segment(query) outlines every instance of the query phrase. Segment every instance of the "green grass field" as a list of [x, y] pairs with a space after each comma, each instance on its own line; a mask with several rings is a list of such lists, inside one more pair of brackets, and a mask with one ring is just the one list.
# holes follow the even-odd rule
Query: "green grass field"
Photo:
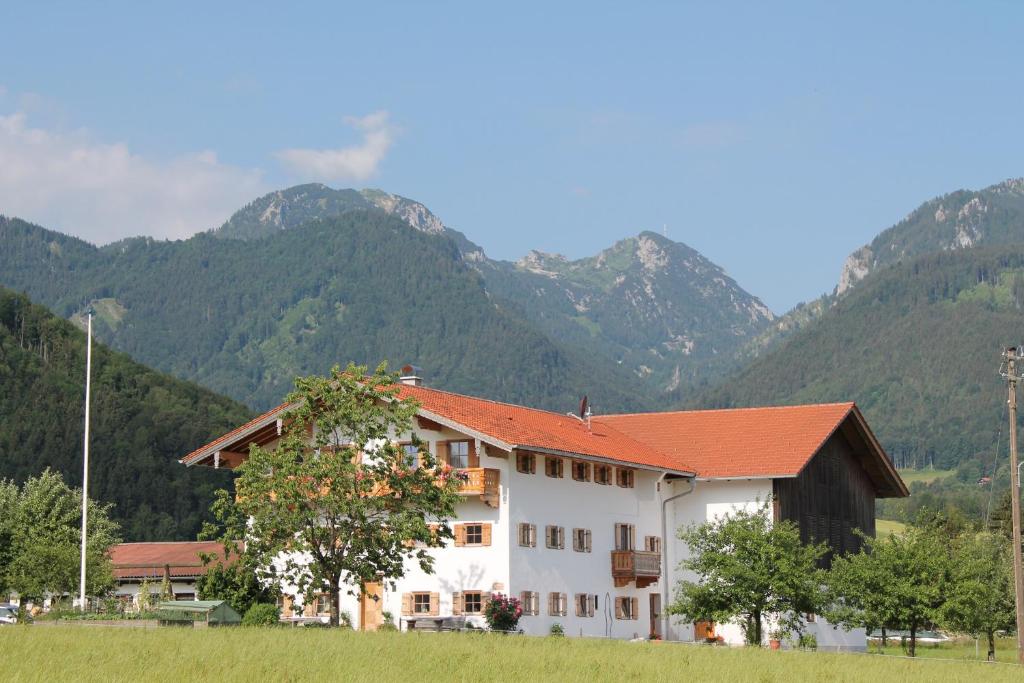
[[[916, 650], [917, 657], [922, 658], [955, 659], [982, 661], [986, 659], [987, 645], [983, 639], [976, 647], [974, 640], [959, 640], [954, 642], [937, 645], [918, 644]], [[1012, 638], [998, 638], [996, 644], [996, 658], [998, 662], [1016, 663], [1016, 640]], [[904, 655], [903, 649], [897, 638], [891, 641], [884, 651], [887, 655]]]
[[914, 482], [918, 482], [928, 483], [954, 474], [954, 470], [942, 470], [929, 468], [916, 470], [912, 469], [902, 469], [898, 471], [900, 476], [908, 487]]
[[538, 681], [656, 681], [671, 680], [788, 682], [793, 681], [1019, 681], [1023, 672], [1015, 666], [923, 658], [915, 660], [886, 656], [757, 650], [662, 643], [642, 643], [564, 638], [537, 638], [483, 634], [437, 634], [361, 633], [323, 630], [230, 628], [196, 630], [58, 626], [0, 627], [5, 678], [21, 681], [88, 680], [119, 681], [273, 681], [338, 680], [411, 681], [420, 680], [469, 681], [517, 680]]
[[901, 533], [906, 530], [907, 524], [894, 520], [876, 519], [876, 536], [880, 538], [896, 533]]

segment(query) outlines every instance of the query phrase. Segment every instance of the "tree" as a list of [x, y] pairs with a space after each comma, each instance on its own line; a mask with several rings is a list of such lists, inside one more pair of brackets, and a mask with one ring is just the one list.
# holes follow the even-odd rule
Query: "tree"
[[[80, 574], [81, 512], [81, 490], [68, 487], [59, 474], [48, 469], [40, 475], [27, 480], [20, 488], [8, 482], [0, 482], [0, 538], [5, 539], [5, 547], [0, 556], [0, 584], [24, 597], [38, 599], [50, 594], [58, 599], [63, 595], [77, 592]], [[112, 568], [108, 554], [109, 548], [119, 541], [117, 525], [110, 519], [110, 505], [101, 505], [89, 500], [89, 523], [86, 561], [87, 577], [86, 591], [88, 595], [102, 595], [113, 586]]]
[[342, 372], [336, 365], [329, 376], [297, 378], [296, 388], [286, 399], [291, 406], [283, 416], [284, 431], [276, 449], [251, 447], [248, 460], [238, 467], [235, 502], [215, 510], [228, 538], [247, 538], [244, 552], [263, 584], [284, 582], [296, 587], [308, 602], [318, 594], [330, 595], [330, 624], [338, 626], [340, 588], [344, 584], [351, 595], [364, 591], [366, 583], [403, 577], [407, 560], [416, 561], [422, 570], [431, 573], [434, 561], [427, 548], [440, 546], [453, 535], [447, 521], [455, 514], [459, 476], [446, 466], [437, 467], [430, 452], [414, 438], [419, 451], [419, 467], [412, 467], [394, 440], [410, 433], [417, 407], [414, 401], [399, 399], [396, 379], [383, 364], [368, 376], [365, 367], [350, 365]]
[[817, 612], [823, 596], [823, 575], [816, 565], [828, 550], [825, 544], [801, 544], [798, 527], [790, 521], [772, 523], [769, 502], [753, 510], [737, 509], [727, 516], [687, 528], [678, 534], [687, 545], [691, 554], [679, 567], [697, 574], [697, 582], [683, 580], [678, 583], [676, 598], [668, 611], [692, 621], [705, 620], [721, 622], [739, 621], [748, 644], [761, 646], [764, 620], [768, 618], [775, 620], [779, 633], [786, 634], [802, 630], [806, 614]]
[[939, 620], [950, 629], [977, 637], [986, 636], [988, 644], [988, 661], [995, 661], [995, 632], [1002, 629], [1011, 630], [1015, 628], [1015, 608], [1012, 566], [1006, 542], [1001, 537], [986, 533], [961, 535], [953, 544], [952, 565], [947, 597], [939, 612]]
[[831, 606], [826, 613], [830, 621], [851, 628], [906, 628], [910, 633], [908, 654], [915, 657], [917, 630], [935, 620], [944, 601], [948, 582], [949, 564], [948, 544], [938, 526], [910, 527], [907, 531], [878, 540], [863, 536], [865, 548], [859, 553], [834, 559], [829, 575]]
[[[260, 580], [257, 575], [259, 569], [252, 564], [252, 556], [240, 551], [240, 544], [233, 542], [224, 547], [223, 562], [217, 554], [202, 554], [201, 558], [207, 571], [197, 579], [196, 586], [199, 598], [205, 600], [226, 600], [237, 613], [245, 615], [252, 606], [263, 603], [276, 603], [276, 599], [280, 592], [280, 587]], [[218, 502], [223, 501], [226, 492], [221, 492], [218, 496]], [[234, 563], [231, 560], [232, 555], [236, 556]], [[229, 496], [226, 503], [230, 503]]]

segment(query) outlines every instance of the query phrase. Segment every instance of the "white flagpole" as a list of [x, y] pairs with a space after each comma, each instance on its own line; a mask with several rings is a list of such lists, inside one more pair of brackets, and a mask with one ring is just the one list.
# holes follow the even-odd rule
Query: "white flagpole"
[[91, 371], [91, 326], [92, 314], [91, 309], [88, 313], [87, 336], [86, 378], [85, 403], [84, 442], [83, 448], [84, 456], [82, 492], [82, 520], [81, 543], [80, 589], [79, 603], [81, 611], [85, 612], [86, 604], [86, 565], [87, 531], [88, 472], [89, 468], [89, 439]]

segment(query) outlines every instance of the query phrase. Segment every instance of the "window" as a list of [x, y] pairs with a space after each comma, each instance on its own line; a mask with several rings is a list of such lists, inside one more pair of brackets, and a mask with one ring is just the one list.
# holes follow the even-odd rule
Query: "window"
[[579, 481], [586, 482], [590, 480], [590, 464], [583, 461], [572, 461], [572, 476], [574, 480]]
[[460, 523], [453, 526], [455, 546], [459, 547], [466, 546], [491, 546], [491, 524], [487, 523]]
[[559, 526], [551, 525], [546, 526], [546, 547], [553, 549], [560, 549], [564, 548], [564, 528]]
[[480, 614], [483, 610], [483, 593], [480, 591], [467, 591], [462, 593], [463, 599], [463, 614]]
[[317, 596], [315, 604], [315, 611], [317, 615], [329, 614], [330, 610], [330, 594], [321, 594]]
[[661, 538], [657, 536], [645, 536], [645, 550], [650, 552], [654, 552], [661, 553]]
[[419, 465], [419, 449], [415, 444], [405, 443], [400, 445], [403, 453], [403, 461], [405, 465], [411, 469], [417, 469]]
[[413, 614], [428, 614], [431, 612], [430, 597], [430, 593], [424, 592], [413, 593]]
[[535, 616], [539, 614], [539, 593], [534, 591], [524, 591], [520, 593], [520, 601], [523, 615], [530, 616]]
[[598, 607], [598, 596], [591, 594], [575, 594], [575, 601], [576, 617], [593, 617]]
[[577, 552], [591, 552], [591, 530], [580, 528], [575, 528], [573, 531], [573, 550]]
[[563, 478], [563, 461], [561, 458], [553, 457], [545, 457], [545, 472], [546, 476], [554, 478]]
[[617, 486], [625, 488], [633, 488], [635, 483], [635, 471], [621, 468], [617, 470]]
[[812, 613], [808, 613], [805, 615], [805, 619], [807, 623], [815, 623], [816, 621], [816, 614]]
[[466, 441], [451, 441], [447, 443], [448, 451], [448, 464], [452, 467], [458, 469], [470, 468], [470, 442]]
[[635, 526], [631, 524], [615, 523], [615, 549], [620, 551], [635, 550]]
[[594, 479], [595, 483], [603, 485], [610, 485], [612, 481], [612, 467], [608, 465], [595, 464], [594, 467]]
[[617, 619], [628, 620], [637, 620], [639, 617], [639, 602], [637, 598], [621, 597], [615, 597], [615, 614]]
[[517, 453], [516, 459], [517, 469], [518, 472], [526, 474], [535, 474], [536, 458], [534, 454], [530, 453]]
[[567, 616], [567, 596], [565, 593], [553, 592], [549, 593], [548, 604], [548, 611], [550, 616]]
[[526, 547], [536, 547], [536, 527], [534, 524], [524, 523], [519, 523], [519, 545]]

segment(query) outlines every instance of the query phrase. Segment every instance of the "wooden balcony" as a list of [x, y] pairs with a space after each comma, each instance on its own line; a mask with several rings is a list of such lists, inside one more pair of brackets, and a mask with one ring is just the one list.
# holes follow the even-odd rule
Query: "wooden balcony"
[[616, 587], [624, 587], [634, 580], [637, 588], [643, 588], [657, 582], [661, 575], [661, 556], [659, 552], [629, 550], [625, 551], [616, 550], [611, 552], [612, 575]]
[[490, 507], [498, 508], [500, 500], [500, 470], [492, 468], [466, 468], [458, 470], [468, 478], [459, 484], [459, 494], [467, 496], [479, 496], [482, 501]]

